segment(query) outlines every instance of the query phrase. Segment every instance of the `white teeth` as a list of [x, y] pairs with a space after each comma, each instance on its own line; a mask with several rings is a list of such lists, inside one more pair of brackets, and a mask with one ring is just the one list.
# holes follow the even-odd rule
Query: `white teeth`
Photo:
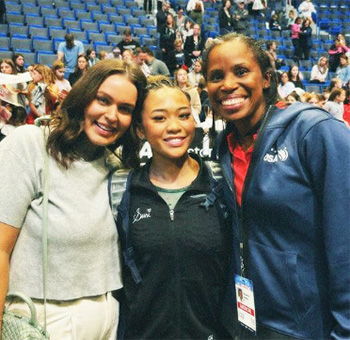
[[113, 128], [110, 128], [97, 122], [96, 121], [96, 125], [97, 125], [102, 129], [109, 132], [113, 131]]
[[224, 105], [233, 105], [241, 103], [246, 99], [243, 98], [235, 98], [231, 99], [223, 100], [222, 103]]

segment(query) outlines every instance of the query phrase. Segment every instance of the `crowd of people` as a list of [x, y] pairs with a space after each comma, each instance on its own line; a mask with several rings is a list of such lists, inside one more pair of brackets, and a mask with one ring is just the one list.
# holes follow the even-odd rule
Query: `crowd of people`
[[[0, 340], [3, 308], [27, 314], [26, 304], [16, 300], [5, 303], [7, 291], [21, 291], [32, 298], [41, 324], [46, 323], [51, 340], [176, 339], [350, 339], [350, 210], [343, 207], [350, 201], [350, 72], [347, 43], [340, 33], [335, 39], [334, 46], [312, 66], [309, 81], [315, 85], [329, 84], [322, 93], [308, 92], [299, 61], [309, 57], [310, 46], [306, 39], [311, 33], [315, 9], [310, 0], [305, 0], [295, 9], [289, 0], [286, 12], [291, 19], [287, 25], [295, 48], [295, 64], [286, 67], [276, 53], [277, 41], [259, 41], [248, 36], [245, 21], [249, 15], [267, 17], [268, 1], [223, 1], [219, 16], [221, 36], [206, 39], [201, 30], [204, 8], [202, 0], [189, 0], [187, 7], [172, 13], [170, 3], [164, 1], [158, 13], [159, 51], [139, 45], [128, 28], [123, 33], [123, 39], [109, 54], [87, 49], [69, 33], [58, 47], [57, 59], [52, 66], [38, 64], [25, 66], [24, 56], [19, 53], [1, 61], [0, 116], [0, 307]], [[49, 253], [45, 303], [43, 293], [41, 239], [46, 152], [49, 160]], [[110, 207], [108, 179], [121, 168], [130, 170], [117, 214]], [[153, 155], [142, 165], [139, 152], [147, 141]], [[277, 30], [284, 29], [275, 15], [271, 23]], [[193, 152], [193, 145], [200, 145], [204, 153]]]

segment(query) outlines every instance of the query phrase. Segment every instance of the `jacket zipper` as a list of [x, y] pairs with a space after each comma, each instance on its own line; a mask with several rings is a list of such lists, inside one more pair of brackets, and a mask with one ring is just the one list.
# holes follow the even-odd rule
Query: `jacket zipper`
[[173, 221], [174, 221], [174, 210], [172, 209], [169, 210], [170, 220]]

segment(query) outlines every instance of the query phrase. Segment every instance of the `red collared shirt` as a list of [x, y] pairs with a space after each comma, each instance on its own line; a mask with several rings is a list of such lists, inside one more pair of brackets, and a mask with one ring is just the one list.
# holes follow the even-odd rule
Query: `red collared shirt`
[[243, 187], [244, 189], [244, 184], [247, 173], [250, 163], [255, 141], [257, 137], [257, 133], [253, 134], [254, 143], [248, 150], [244, 151], [240, 145], [237, 142], [234, 132], [228, 133], [227, 139], [230, 152], [233, 155], [232, 160], [231, 167], [233, 171], [234, 175], [234, 184], [236, 191], [236, 196], [239, 206], [241, 206]]

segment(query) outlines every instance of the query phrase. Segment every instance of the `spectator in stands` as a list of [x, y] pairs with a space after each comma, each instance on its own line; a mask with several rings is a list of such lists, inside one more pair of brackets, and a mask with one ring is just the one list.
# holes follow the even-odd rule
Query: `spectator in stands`
[[336, 118], [343, 121], [344, 108], [343, 105], [344, 101], [346, 97], [346, 91], [343, 89], [334, 89], [330, 94], [328, 100], [323, 106], [323, 108], [329, 112]]
[[199, 115], [201, 111], [201, 101], [197, 89], [190, 84], [188, 78], [188, 72], [184, 69], [178, 69], [177, 71], [176, 69], [174, 76], [175, 80], [175, 84], [179, 86], [184, 92], [188, 93], [191, 99], [191, 111], [194, 117], [197, 124], [197, 125], [200, 124]]
[[73, 33], [69, 33], [65, 35], [65, 41], [58, 44], [57, 59], [63, 61], [65, 65], [65, 79], [68, 79], [70, 74], [73, 73], [77, 65], [78, 56], [84, 54], [84, 44], [80, 41], [75, 39]]
[[301, 31], [302, 18], [298, 17], [295, 20], [294, 24], [291, 27], [291, 37], [294, 48], [294, 59], [297, 63], [302, 57], [302, 53], [300, 45], [299, 35]]
[[309, 60], [310, 56], [310, 51], [311, 49], [313, 44], [312, 39], [312, 30], [310, 26], [311, 22], [309, 18], [305, 18], [303, 22], [299, 33], [299, 44], [301, 52], [302, 59], [307, 60]]
[[182, 40], [180, 39], [176, 39], [174, 43], [174, 47], [172, 51], [170, 52], [166, 61], [167, 61], [167, 65], [171, 75], [173, 76], [175, 71], [180, 68], [184, 68], [188, 69], [188, 65], [190, 64], [190, 59], [188, 54], [186, 50], [184, 50]]
[[238, 33], [242, 33], [242, 34], [246, 33], [247, 26], [249, 15], [248, 11], [245, 7], [245, 1], [239, 0], [237, 1], [236, 7], [233, 12], [232, 14], [234, 31]]
[[307, 98], [306, 102], [308, 103], [322, 108], [326, 100], [324, 96], [321, 94], [312, 92], [308, 98]]
[[5, 0], [0, 0], [0, 24], [4, 24], [5, 22], [4, 17], [5, 19], [6, 9], [5, 4]]
[[256, 313], [256, 333], [241, 325], [237, 339], [350, 339], [350, 244], [350, 211], [348, 207], [350, 199], [350, 132], [343, 124], [322, 110], [302, 104], [295, 104], [281, 110], [274, 106], [277, 100], [276, 83], [267, 55], [262, 51], [261, 43], [243, 35], [230, 34], [213, 40], [209, 50], [203, 54], [204, 70], [213, 111], [226, 120], [226, 131], [219, 136], [213, 159], [219, 159], [223, 173], [222, 189], [226, 195], [226, 202], [235, 222], [233, 247], [235, 256], [232, 272], [243, 276], [240, 280], [232, 278], [232, 297], [231, 306], [237, 306], [234, 287], [253, 282]]
[[201, 79], [203, 79], [202, 66], [202, 61], [203, 60], [199, 59], [194, 62], [192, 71], [188, 73], [188, 80], [191, 85], [195, 87], [197, 87]]
[[273, 13], [269, 21], [269, 29], [275, 31], [282, 31], [282, 28], [280, 24], [278, 15], [277, 13]]
[[148, 66], [152, 75], [156, 75], [160, 74], [168, 76], [170, 75], [169, 69], [168, 68], [164, 62], [160, 60], [155, 58], [153, 53], [151, 49], [147, 46], [143, 46], [140, 53], [139, 54], [140, 60], [145, 62]]
[[272, 69], [276, 71], [277, 70], [282, 66], [285, 66], [285, 62], [284, 60], [277, 57], [277, 52], [276, 54], [277, 46], [276, 42], [275, 40], [271, 40], [266, 43], [267, 50], [266, 52], [270, 60], [271, 65]]
[[169, 5], [168, 1], [164, 0], [162, 3], [162, 5], [161, 9], [157, 11], [156, 18], [157, 32], [160, 33], [161, 31], [162, 26], [167, 23], [166, 22], [167, 14], [169, 13], [170, 3]]
[[82, 55], [78, 57], [78, 61], [77, 66], [74, 73], [70, 74], [69, 79], [68, 79], [72, 87], [87, 71], [89, 67], [88, 60], [88, 58], [84, 55]]
[[346, 84], [350, 79], [350, 69], [349, 60], [347, 56], [348, 55], [341, 55], [340, 58], [340, 63], [336, 70], [336, 76], [341, 80], [343, 88]]
[[[10, 84], [2, 85], [4, 88], [9, 90], [9, 91], [17, 94], [17, 98], [19, 105], [20, 105], [26, 108], [28, 104], [27, 96], [28, 94], [27, 83], [23, 82], [23, 83]], [[7, 58], [6, 58], [0, 61], [1, 68], [1, 73], [8, 74], [16, 75], [17, 73], [17, 69], [15, 64], [11, 59]]]
[[169, 54], [174, 48], [174, 44], [176, 37], [176, 25], [173, 17], [172, 14], [168, 13], [166, 23], [161, 27], [160, 34], [160, 38], [159, 45], [162, 51], [163, 61], [167, 62], [169, 55]]
[[342, 87], [342, 81], [338, 78], [332, 78], [329, 85], [325, 90], [324, 93], [323, 93], [326, 98], [327, 99], [328, 99], [331, 92], [335, 89], [341, 89]]
[[328, 75], [328, 65], [327, 67], [328, 62], [327, 57], [323, 56], [321, 56], [318, 61], [317, 64], [312, 67], [310, 78], [310, 82], [315, 83], [325, 83]]
[[122, 60], [123, 60], [128, 63], [133, 62], [134, 56], [133, 52], [131, 51], [133, 50], [125, 49], [122, 54]]
[[99, 55], [99, 59], [101, 60], [105, 60], [109, 59], [108, 56], [108, 52], [104, 50], [100, 50]]
[[55, 77], [52, 71], [47, 65], [37, 64], [33, 66], [32, 76], [33, 80], [28, 87], [28, 93], [29, 107], [30, 111], [27, 120], [27, 124], [34, 124], [34, 120], [39, 117], [45, 115], [51, 115], [57, 101], [59, 92], [57, 85], [55, 83]]
[[204, 5], [202, 0], [189, 0], [186, 7], [189, 17], [196, 23], [200, 25], [201, 25], [203, 21], [204, 9]]
[[303, 76], [299, 69], [298, 65], [291, 65], [288, 71], [288, 77], [290, 82], [291, 82], [298, 88], [304, 89], [304, 87], [302, 82], [303, 80]]
[[289, 79], [289, 77], [288, 72], [282, 72], [279, 77], [278, 93], [282, 99], [286, 98], [290, 93], [294, 91], [295, 87], [294, 83], [292, 83]]
[[340, 63], [340, 56], [345, 54], [349, 52], [349, 48], [346, 46], [346, 42], [340, 38], [337, 37], [332, 45], [329, 49], [328, 51], [329, 57], [329, 69], [331, 72], [335, 72]]
[[94, 65], [101, 60], [97, 57], [96, 52], [92, 47], [88, 48], [86, 52], [86, 57], [87, 55], [89, 67], [93, 66]]
[[121, 52], [120, 48], [117, 45], [112, 51], [112, 52], [108, 54], [108, 59], [120, 59], [120, 60], [122, 59]]
[[66, 79], [64, 79], [65, 67], [64, 63], [61, 61], [57, 60], [53, 63], [52, 68], [52, 70], [54, 74], [55, 78], [55, 83], [58, 89], [58, 100], [60, 104], [61, 104], [66, 97], [68, 93], [69, 93], [71, 89], [71, 85], [69, 81]]
[[290, 9], [288, 13], [288, 15], [285, 29], [291, 29], [292, 25], [295, 23], [296, 17], [297, 17], [294, 9]]
[[27, 71], [24, 65], [25, 65], [25, 61], [24, 56], [22, 53], [14, 53], [12, 57], [12, 61], [14, 62], [17, 72], [18, 73], [23, 73]]
[[137, 41], [132, 38], [132, 33], [130, 28], [128, 27], [124, 30], [123, 35], [123, 40], [118, 43], [117, 46], [123, 54], [124, 49], [129, 49], [133, 51], [138, 47], [140, 47], [140, 45]]
[[289, 105], [290, 105], [297, 102], [301, 102], [300, 96], [299, 95], [296, 91], [292, 91], [285, 99], [286, 103]]
[[311, 1], [312, 0], [305, 0], [299, 5], [298, 10], [300, 14], [300, 17], [305, 19], [315, 17], [316, 13], [316, 11], [315, 7]]
[[178, 6], [177, 14], [175, 18], [176, 30], [180, 32], [182, 36], [182, 33], [185, 29], [185, 25], [187, 17], [184, 14], [184, 10], [182, 6]]
[[222, 6], [219, 11], [219, 23], [220, 35], [223, 35], [228, 33], [232, 31], [233, 29], [233, 19], [231, 11], [231, 1], [229, 0], [225, 0], [222, 2]]
[[193, 34], [193, 27], [194, 25], [192, 20], [190, 19], [186, 19], [185, 28], [186, 29], [182, 31], [182, 40], [184, 44], [186, 42], [186, 38], [192, 36]]
[[199, 24], [194, 24], [193, 29], [193, 35], [187, 37], [184, 46], [184, 48], [188, 53], [190, 57], [191, 61], [191, 65], [188, 66], [190, 67], [193, 65], [194, 61], [200, 58], [201, 58], [203, 49], [204, 49], [205, 44], [205, 40], [201, 33], [201, 29]]
[[136, 49], [134, 53], [134, 61], [140, 68], [146, 77], [148, 77], [151, 73], [149, 66], [146, 63], [146, 56], [147, 54], [142, 52], [142, 48], [136, 48]]

